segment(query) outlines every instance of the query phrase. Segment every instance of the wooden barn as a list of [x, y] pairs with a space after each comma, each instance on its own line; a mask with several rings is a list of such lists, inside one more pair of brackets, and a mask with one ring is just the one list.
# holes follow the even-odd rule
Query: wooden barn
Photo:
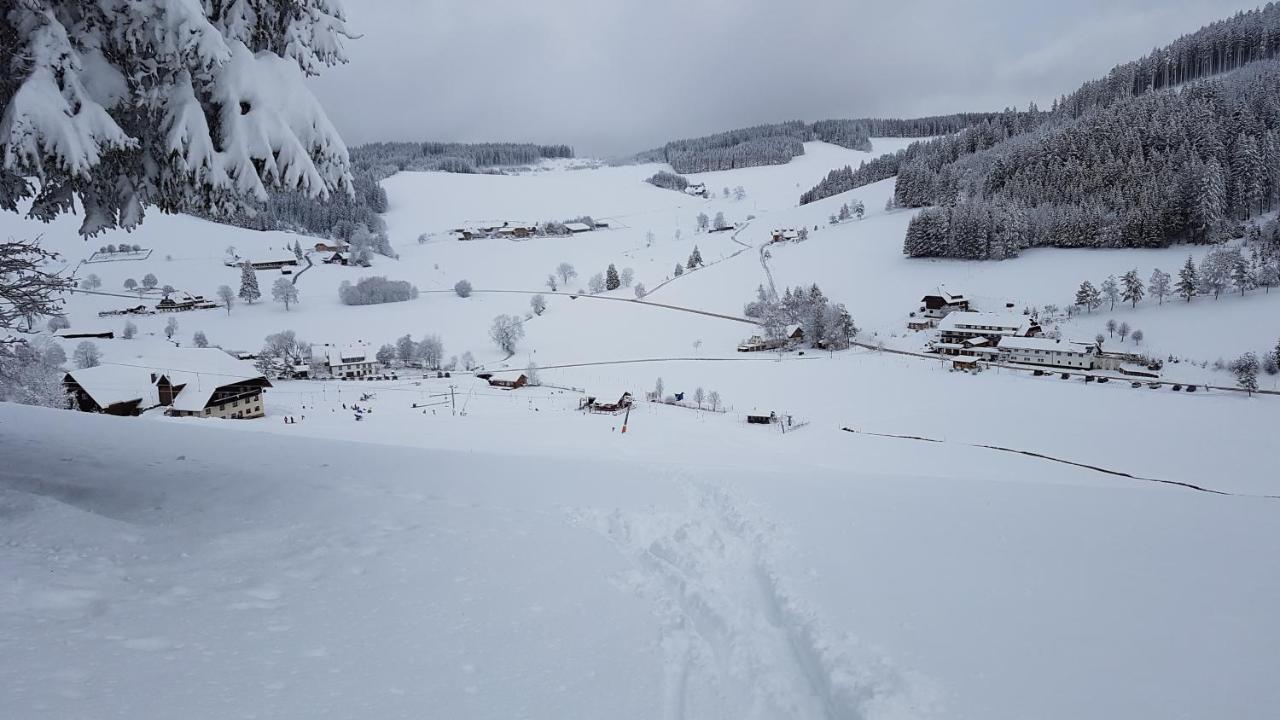
[[487, 380], [489, 385], [493, 387], [511, 390], [517, 389], [523, 387], [528, 383], [528, 377], [523, 373], [514, 378], [508, 377], [504, 377], [490, 376]]

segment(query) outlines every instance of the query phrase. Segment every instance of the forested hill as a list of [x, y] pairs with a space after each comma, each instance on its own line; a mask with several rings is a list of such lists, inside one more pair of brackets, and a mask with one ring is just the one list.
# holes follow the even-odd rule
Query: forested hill
[[877, 118], [823, 120], [812, 123], [794, 121], [743, 128], [697, 138], [678, 140], [667, 143], [662, 147], [640, 153], [632, 159], [639, 162], [666, 162], [678, 173], [695, 173], [767, 165], [784, 164], [804, 152], [802, 143], [815, 140], [827, 142], [856, 150], [872, 151], [870, 137], [922, 137], [952, 133], [989, 119], [994, 113], [960, 113], [951, 115], [907, 119]]
[[894, 199], [909, 208], [935, 204], [912, 220], [903, 249], [908, 255], [1003, 259], [1029, 246], [1090, 247], [1159, 247], [1182, 241], [1213, 242], [1234, 231], [1238, 222], [1273, 208], [1280, 194], [1280, 61], [1257, 62], [1235, 73], [1191, 84], [1176, 92], [1153, 92], [1124, 98], [1065, 123], [1049, 123], [1032, 132], [935, 167], [923, 156], [901, 165]]
[[[972, 257], [1005, 257], [1031, 245], [1086, 246], [1154, 246], [1185, 240], [1210, 241], [1226, 230], [1229, 221], [1271, 206], [1276, 189], [1275, 59], [1280, 53], [1280, 5], [1273, 4], [1209, 25], [1139, 60], [1115, 67], [1105, 78], [1089, 82], [1055, 102], [1052, 110], [1007, 113], [944, 138], [915, 145], [895, 155], [880, 157], [857, 169], [839, 168], [800, 198], [803, 204], [898, 174], [896, 202], [906, 207], [945, 206], [925, 213], [913, 224], [905, 249], [909, 254]], [[1200, 213], [1192, 212], [1192, 184], [1203, 184], [1216, 200], [1204, 200]], [[974, 223], [990, 230], [979, 241]]]
[[285, 230], [350, 241], [358, 252], [365, 246], [369, 251], [392, 255], [381, 214], [386, 211], [386, 195], [379, 182], [397, 172], [407, 170], [464, 173], [493, 172], [497, 169], [530, 165], [545, 159], [574, 157], [573, 149], [567, 145], [540, 145], [524, 143], [488, 143], [382, 142], [357, 146], [350, 150], [353, 192], [350, 196], [335, 192], [325, 201], [298, 192], [272, 191], [268, 200], [252, 213], [214, 217], [209, 219], [255, 230]]

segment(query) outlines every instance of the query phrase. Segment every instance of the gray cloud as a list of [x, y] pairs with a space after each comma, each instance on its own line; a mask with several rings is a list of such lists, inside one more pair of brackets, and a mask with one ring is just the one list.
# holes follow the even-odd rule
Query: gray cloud
[[870, 2], [843, 0], [539, 0], [346, 0], [351, 28], [363, 36], [350, 44], [351, 64], [330, 70], [313, 86], [350, 144], [376, 140], [531, 141], [573, 144], [583, 154], [615, 154], [653, 147], [667, 140], [769, 121], [869, 116], [901, 117], [1046, 103], [1090, 79], [1200, 26], [1250, 6], [1229, 0], [1081, 0], [1061, 2], [1005, 0]]

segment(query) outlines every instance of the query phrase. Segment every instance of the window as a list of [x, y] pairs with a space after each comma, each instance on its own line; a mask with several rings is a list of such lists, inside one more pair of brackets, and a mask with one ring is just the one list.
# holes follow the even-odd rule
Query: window
[[204, 413], [206, 416], [210, 415], [212, 411], [212, 408], [205, 408]]

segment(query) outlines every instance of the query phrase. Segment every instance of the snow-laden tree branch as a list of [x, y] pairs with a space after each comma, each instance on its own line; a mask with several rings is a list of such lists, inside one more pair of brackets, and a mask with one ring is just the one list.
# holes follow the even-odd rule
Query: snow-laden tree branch
[[45, 221], [78, 208], [84, 216], [80, 232], [89, 236], [110, 228], [130, 229], [140, 223], [148, 204], [169, 212], [193, 208], [217, 214], [241, 211], [252, 201], [266, 200], [268, 187], [297, 189], [314, 198], [336, 190], [350, 191], [348, 150], [303, 80], [327, 66], [346, 61], [343, 41], [350, 38], [340, 0], [16, 0], [0, 16], [0, 207], [16, 211], [20, 201], [31, 200], [30, 216]]

